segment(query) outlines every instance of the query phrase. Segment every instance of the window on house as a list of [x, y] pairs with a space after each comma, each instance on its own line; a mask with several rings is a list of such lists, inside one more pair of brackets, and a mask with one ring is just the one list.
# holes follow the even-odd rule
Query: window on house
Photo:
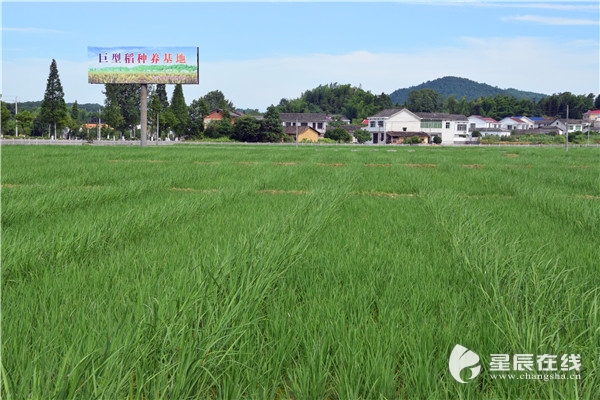
[[317, 123], [317, 129], [322, 129], [323, 127], [323, 123]]
[[375, 128], [376, 126], [376, 125], [375, 121], [370, 121], [370, 126], [371, 128]]
[[446, 122], [445, 127], [446, 125], [446, 129], [450, 129], [450, 122]]
[[472, 129], [476, 128], [476, 124], [475, 123], [471, 123], [470, 125], [471, 129]]
[[384, 126], [383, 121], [378, 121], [378, 127], [383, 127]]
[[304, 122], [303, 122], [299, 125], [302, 126], [308, 126], [308, 123]]
[[407, 128], [405, 127], [402, 128], [404, 133], [405, 132], [407, 131]]
[[460, 131], [466, 131], [467, 129], [467, 125], [465, 124], [457, 124], [457, 130]]
[[442, 121], [440, 120], [422, 119], [420, 123], [420, 126], [423, 130], [423, 128], [427, 129], [428, 128], [434, 128], [441, 129], [442, 127]]

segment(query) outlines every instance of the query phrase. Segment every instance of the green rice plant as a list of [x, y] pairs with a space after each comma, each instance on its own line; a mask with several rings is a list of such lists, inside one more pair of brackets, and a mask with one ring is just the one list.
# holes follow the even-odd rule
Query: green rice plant
[[[154, 148], [113, 147], [5, 146], [2, 150], [2, 344], [1, 393], [5, 398], [260, 399], [565, 398], [599, 398], [597, 351], [600, 341], [598, 326], [599, 280], [597, 272], [600, 183], [600, 156], [595, 148], [552, 149], [548, 148], [398, 148], [367, 146], [264, 146], [197, 144]], [[580, 380], [494, 380], [487, 368], [494, 353], [581, 354]], [[454, 345], [460, 343], [479, 354], [483, 372], [471, 382], [460, 384], [449, 374], [448, 359]]]

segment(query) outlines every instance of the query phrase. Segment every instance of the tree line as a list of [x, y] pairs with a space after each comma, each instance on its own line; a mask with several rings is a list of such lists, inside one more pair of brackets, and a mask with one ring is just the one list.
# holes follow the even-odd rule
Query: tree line
[[414, 112], [442, 112], [467, 116], [476, 115], [493, 118], [497, 120], [512, 116], [543, 116], [551, 118], [566, 118], [568, 109], [568, 117], [574, 119], [581, 119], [584, 113], [593, 109], [600, 109], [600, 94], [595, 97], [593, 93], [586, 95], [575, 95], [569, 92], [551, 95], [540, 100], [518, 99], [512, 96], [501, 94], [489, 97], [481, 97], [468, 102], [465, 95], [458, 101], [454, 95], [446, 97], [442, 96], [432, 89], [410, 91], [407, 101], [403, 106]]
[[[465, 95], [459, 100], [453, 95], [446, 97], [431, 89], [412, 90], [404, 104], [393, 104], [389, 96], [383, 93], [376, 95], [361, 88], [347, 84], [329, 83], [304, 92], [296, 99], [281, 99], [277, 106], [271, 105], [263, 116], [256, 110], [249, 110], [232, 124], [231, 113], [236, 110], [234, 104], [219, 90], [212, 91], [186, 105], [181, 83], [175, 86], [169, 102], [165, 84], [149, 85], [148, 96], [148, 135], [164, 138], [168, 136], [184, 139], [224, 138], [250, 142], [280, 141], [286, 139], [278, 113], [324, 113], [330, 115], [344, 115], [357, 124], [387, 108], [405, 107], [414, 112], [441, 112], [466, 115], [479, 115], [499, 120], [508, 116], [539, 116], [567, 118], [578, 119], [590, 109], [600, 109], [600, 94], [577, 95], [567, 92], [552, 95], [539, 100], [521, 99], [505, 94], [478, 98], [469, 102]], [[2, 135], [9, 135], [17, 133], [33, 136], [56, 136], [63, 133], [70, 137], [93, 137], [97, 134], [84, 125], [102, 120], [102, 137], [119, 135], [132, 138], [136, 137], [136, 128], [140, 123], [141, 90], [138, 84], [105, 84], [104, 89], [105, 100], [102, 109], [96, 112], [86, 108], [80, 108], [77, 102], [67, 107], [55, 60], [52, 60], [44, 98], [36, 110], [21, 110], [15, 115], [15, 110], [5, 103], [1, 103]], [[223, 119], [205, 126], [204, 119], [214, 109], [220, 109], [225, 114]]]

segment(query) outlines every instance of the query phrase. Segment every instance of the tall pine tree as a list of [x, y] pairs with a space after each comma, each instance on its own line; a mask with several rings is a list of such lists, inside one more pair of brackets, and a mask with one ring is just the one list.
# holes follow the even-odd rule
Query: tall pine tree
[[53, 58], [50, 68], [45, 94], [41, 106], [40, 113], [42, 122], [53, 127], [55, 138], [56, 136], [57, 129], [61, 129], [67, 125], [68, 121], [68, 113], [66, 104], [64, 100], [64, 93], [59, 76], [56, 62]]
[[173, 130], [178, 137], [183, 137], [185, 134], [190, 122], [190, 117], [187, 105], [186, 105], [181, 84], [176, 84], [172, 95], [171, 104], [170, 108], [172, 112], [176, 119], [176, 123], [173, 127]]
[[164, 84], [157, 84], [156, 89], [156, 94], [159, 100], [162, 107], [162, 110], [167, 109], [169, 106], [168, 98], [166, 90], [166, 85]]

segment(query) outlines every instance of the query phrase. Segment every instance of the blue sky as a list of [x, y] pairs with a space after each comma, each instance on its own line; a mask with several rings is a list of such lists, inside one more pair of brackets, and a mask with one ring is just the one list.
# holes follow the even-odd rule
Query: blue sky
[[381, 2], [141, 2], [2, 2], [2, 100], [42, 100], [51, 60], [56, 59], [67, 102], [103, 102], [102, 85], [87, 85], [87, 46], [198, 46], [200, 50], [200, 85], [184, 85], [184, 94], [188, 103], [212, 90], [221, 90], [237, 107], [265, 109], [283, 98], [297, 98], [303, 91], [332, 82], [360, 86], [378, 95], [445, 76], [458, 76], [504, 88], [510, 87], [549, 94], [569, 91], [578, 94], [599, 93], [599, 26], [600, 14], [598, 1], [569, 2], [551, 1], [398, 1]]

